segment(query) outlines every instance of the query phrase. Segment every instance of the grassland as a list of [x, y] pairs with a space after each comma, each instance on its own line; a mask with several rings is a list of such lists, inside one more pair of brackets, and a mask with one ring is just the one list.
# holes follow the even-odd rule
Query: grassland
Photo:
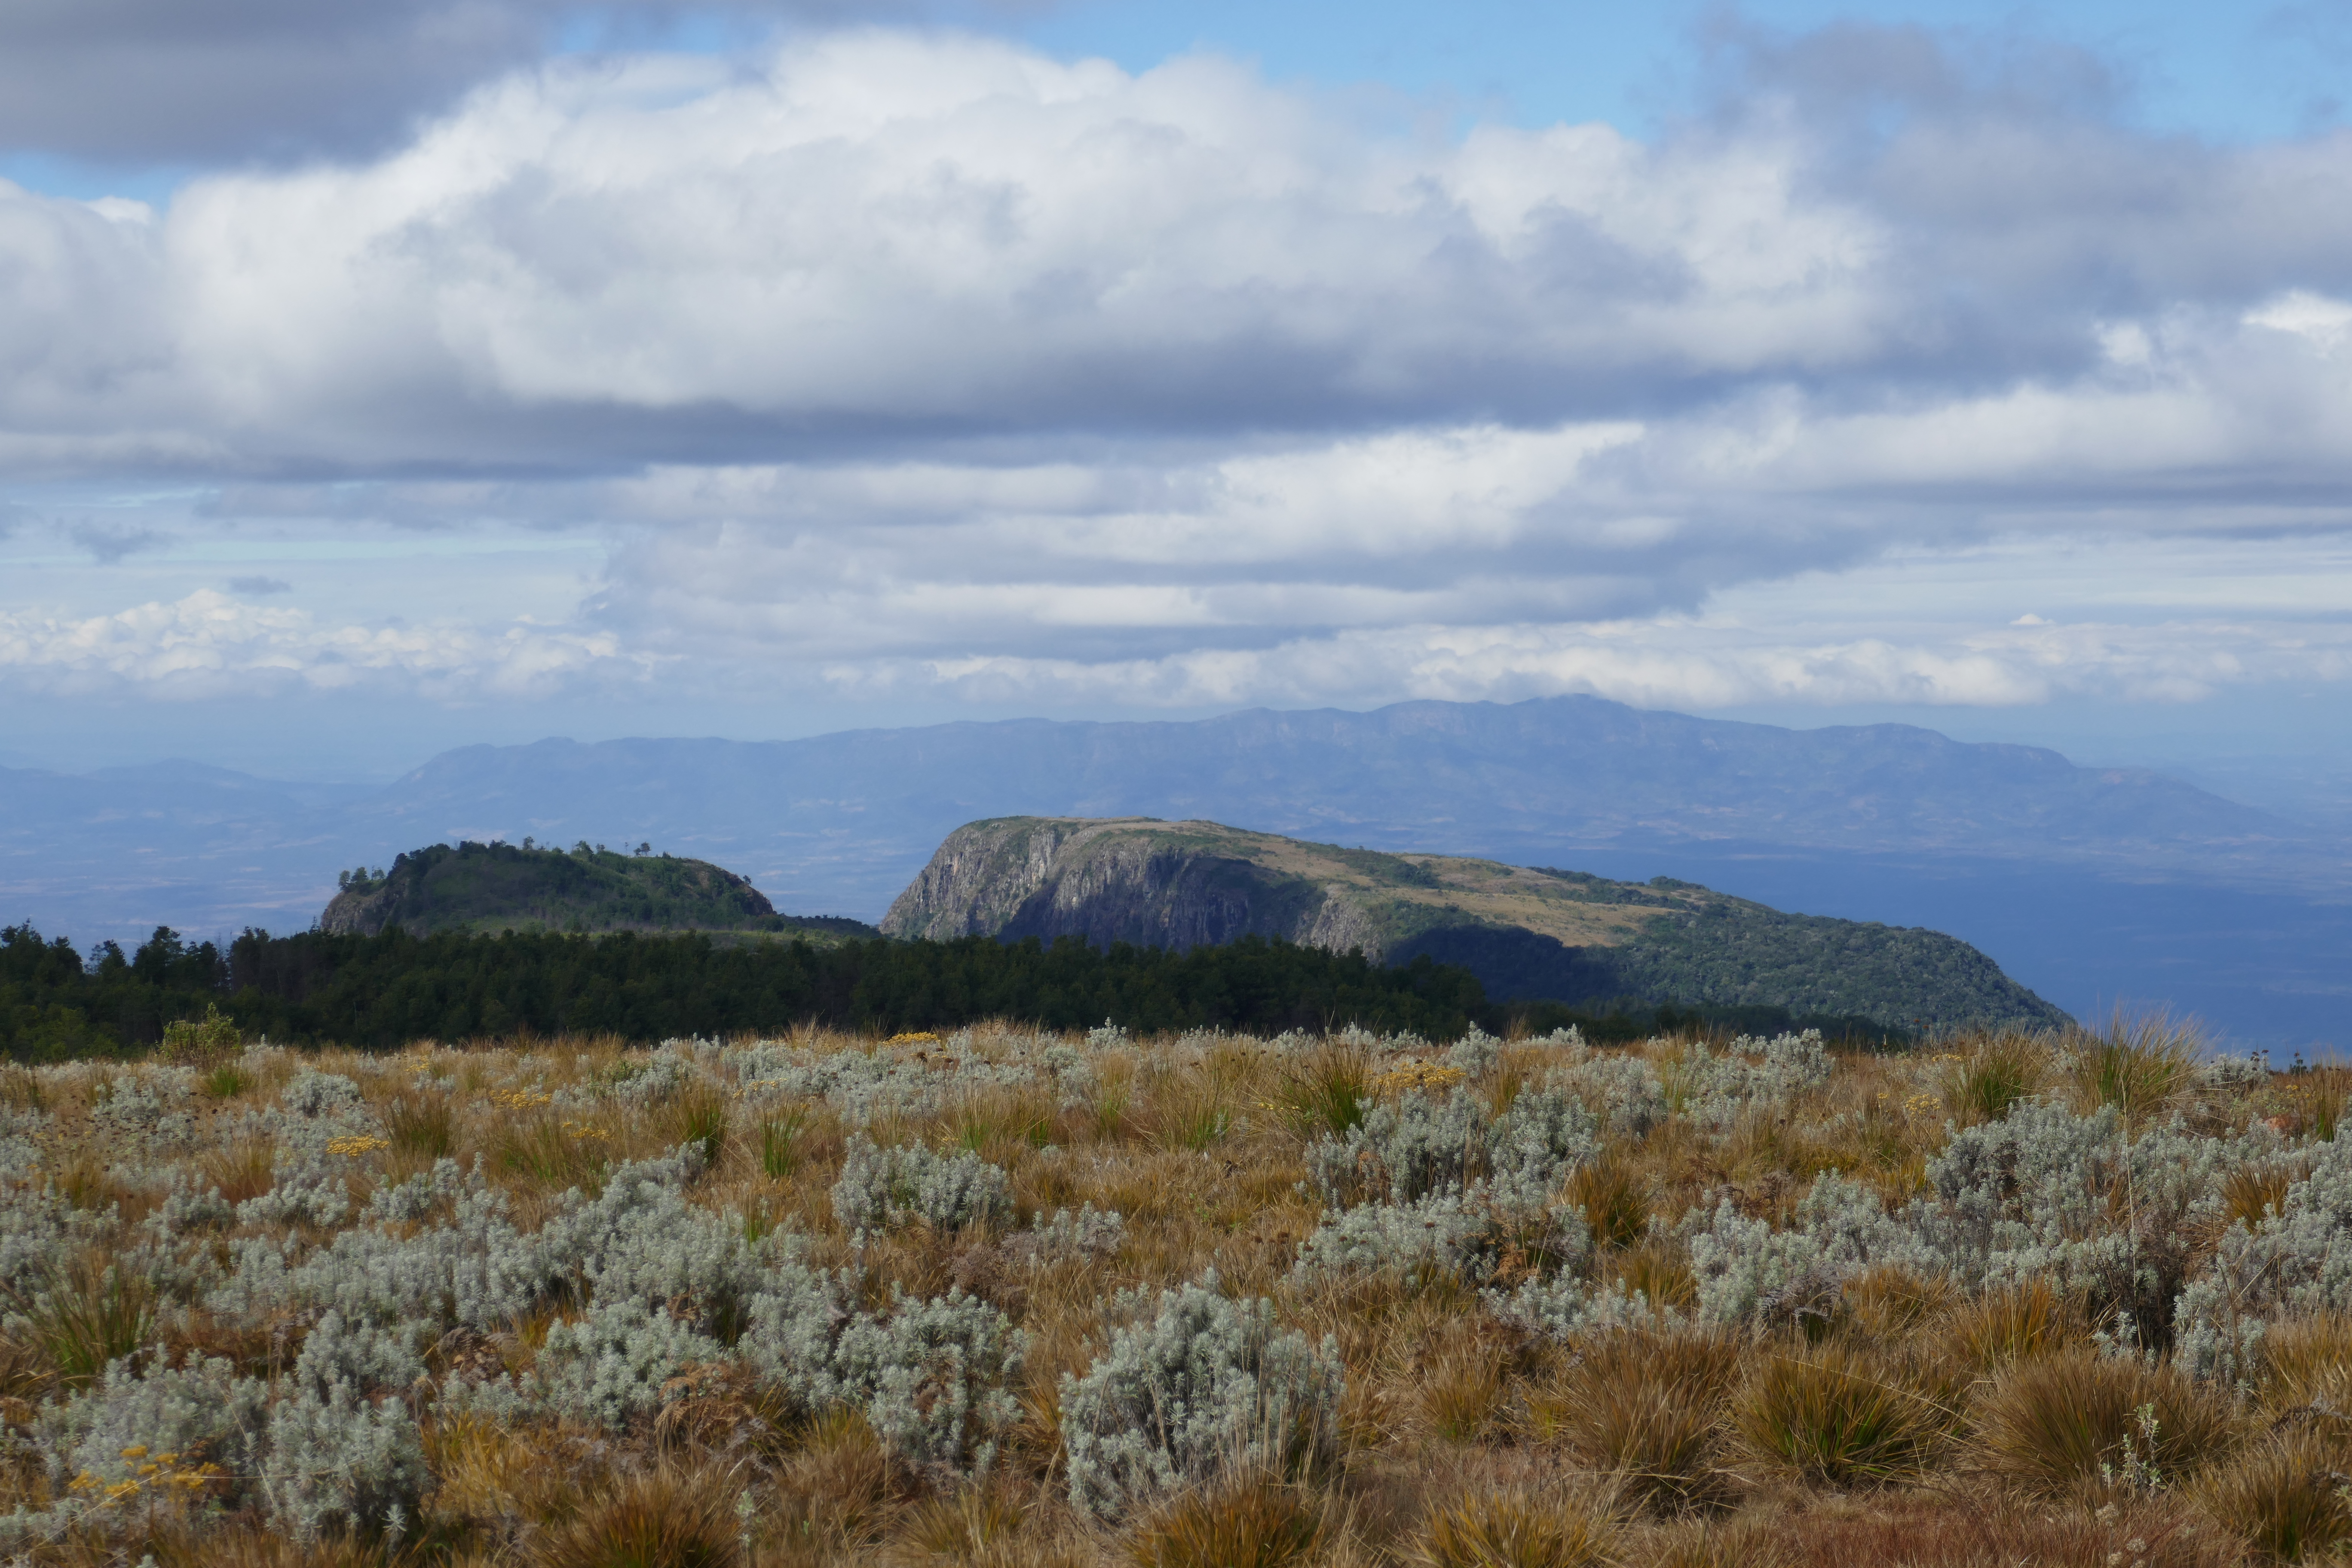
[[2326, 1556], [2352, 1537], [2352, 1141], [2337, 1144], [2343, 1079], [2204, 1059], [2177, 1033], [2120, 1026], [2099, 1035], [1972, 1035], [1916, 1056], [1839, 1056], [1801, 1037], [1593, 1049], [1574, 1039], [1044, 1036], [999, 1026], [884, 1041], [827, 1034], [629, 1051], [596, 1039], [304, 1055], [180, 1030], [173, 1062], [73, 1064], [0, 1073], [0, 1417], [7, 1430], [0, 1560], [68, 1563], [737, 1565], [856, 1563], [1426, 1564], [2201, 1564]]

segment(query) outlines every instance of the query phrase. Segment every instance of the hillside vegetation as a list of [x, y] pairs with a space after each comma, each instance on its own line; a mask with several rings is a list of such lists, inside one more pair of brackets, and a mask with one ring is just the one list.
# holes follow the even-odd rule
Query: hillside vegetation
[[819, 932], [844, 927], [869, 935], [872, 930], [853, 921], [782, 917], [746, 879], [706, 861], [650, 853], [625, 854], [582, 843], [570, 851], [468, 841], [455, 846], [435, 845], [400, 855], [387, 871], [343, 873], [339, 892], [320, 915], [320, 929], [328, 933], [373, 935], [396, 928], [409, 934], [696, 930]]
[[1790, 1015], [1856, 1016], [1886, 1026], [1931, 1029], [1981, 1023], [2058, 1027], [2066, 1015], [2011, 980], [1980, 951], [1939, 932], [1787, 913], [1668, 878], [1635, 885], [1574, 872], [1453, 856], [1385, 853], [1317, 844], [1202, 822], [1013, 816], [969, 824], [950, 836], [884, 919], [883, 931], [900, 937], [1080, 938], [1182, 948], [1257, 934], [1400, 963], [1426, 956], [1475, 973], [1491, 1000], [1546, 999], [1581, 1008], [1621, 1002], [1779, 1007]]
[[1301, 1568], [2090, 1563], [2177, 1568], [2330, 1554], [2352, 1539], [2352, 1140], [2339, 1140], [2344, 1079], [2196, 1058], [2194, 1042], [2157, 1030], [1968, 1037], [1939, 1055], [1837, 1056], [1808, 1035], [1595, 1050], [1572, 1036], [1436, 1047], [1416, 1037], [1059, 1034], [998, 1026], [879, 1041], [824, 1033], [628, 1051], [581, 1037], [525, 1048], [302, 1054], [185, 1030], [169, 1063], [56, 1066], [0, 1075], [2, 1555], [32, 1563], [768, 1568], [874, 1563]]
[[110, 945], [89, 965], [68, 942], [21, 926], [0, 929], [0, 1051], [20, 1061], [129, 1054], [162, 1041], [173, 1021], [195, 1021], [222, 1007], [249, 1033], [284, 1044], [335, 1043], [383, 1050], [425, 1037], [455, 1041], [517, 1033], [599, 1032], [644, 1045], [680, 1035], [725, 1036], [821, 1026], [892, 1033], [1013, 1016], [1060, 1029], [1114, 1020], [1140, 1029], [1325, 1027], [1337, 1021], [1452, 1039], [1477, 1022], [1506, 1026], [1467, 972], [1427, 963], [1384, 970], [1353, 956], [1252, 939], [1217, 949], [1095, 951], [1074, 940], [1007, 945], [977, 937], [952, 942], [730, 941], [724, 934], [430, 936], [242, 935], [224, 952], [163, 930], [128, 959]]

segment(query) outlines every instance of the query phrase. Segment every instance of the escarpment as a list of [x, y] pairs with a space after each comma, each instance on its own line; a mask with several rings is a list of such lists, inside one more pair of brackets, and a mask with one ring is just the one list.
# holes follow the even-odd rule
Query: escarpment
[[2065, 1015], [2008, 978], [1984, 953], [1944, 933], [1794, 914], [1664, 877], [1645, 885], [1457, 856], [1384, 852], [1307, 842], [1204, 822], [1144, 818], [1006, 817], [974, 822], [952, 832], [884, 919], [883, 931], [900, 938], [1080, 939], [1178, 950], [1257, 936], [1402, 964], [1423, 955], [1471, 970], [1494, 1000], [1545, 999], [1581, 1005], [1612, 1001], [1774, 1006], [1802, 1013], [1864, 1016], [1907, 1027], [1982, 1022], [2048, 1026]]

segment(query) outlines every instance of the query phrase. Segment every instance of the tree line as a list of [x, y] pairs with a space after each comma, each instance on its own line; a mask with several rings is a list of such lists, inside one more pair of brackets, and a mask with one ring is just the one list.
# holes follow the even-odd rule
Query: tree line
[[[0, 1050], [20, 1062], [139, 1054], [153, 1047], [169, 1023], [222, 1009], [249, 1039], [385, 1050], [426, 1038], [450, 1042], [521, 1035], [613, 1034], [635, 1042], [788, 1030], [802, 1024], [878, 1034], [953, 1027], [998, 1017], [1064, 1031], [1113, 1022], [1139, 1033], [1211, 1027], [1264, 1035], [1347, 1026], [1451, 1040], [1475, 1023], [1494, 1033], [1575, 1024], [1594, 1039], [1636, 1038], [1654, 1029], [1711, 1026], [1757, 1032], [1814, 1023], [1848, 1037], [1873, 1027], [1858, 1020], [1796, 1019], [1774, 1008], [1682, 1008], [1632, 1003], [1570, 1009], [1549, 1003], [1490, 1004], [1469, 971], [1423, 957], [1401, 967], [1257, 937], [1181, 952], [1062, 940], [851, 941], [834, 945], [682, 934], [300, 934], [280, 937], [250, 929], [223, 949], [161, 928], [131, 954], [107, 942], [85, 955], [26, 924], [0, 929]], [[1894, 1043], [1881, 1030], [1864, 1043]]]

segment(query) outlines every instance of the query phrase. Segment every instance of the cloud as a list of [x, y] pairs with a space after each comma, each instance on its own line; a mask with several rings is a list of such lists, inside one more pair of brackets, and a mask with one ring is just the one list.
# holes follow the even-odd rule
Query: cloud
[[247, 575], [231, 578], [228, 584], [231, 594], [255, 597], [286, 594], [292, 591], [292, 584], [265, 575]]
[[323, 624], [302, 611], [257, 608], [206, 589], [173, 603], [148, 603], [113, 614], [77, 618], [0, 613], [0, 679], [18, 691], [77, 694], [126, 691], [178, 700], [302, 689], [329, 692], [381, 689], [440, 699], [527, 698], [599, 680], [628, 685], [640, 679], [655, 661], [623, 654], [610, 636], [518, 625], [499, 629], [448, 625]]
[[118, 563], [133, 553], [152, 550], [167, 542], [166, 536], [152, 529], [85, 520], [69, 525], [65, 531], [77, 548], [86, 551], [96, 563], [110, 565]]
[[1388, 700], [1407, 697], [1474, 701], [1582, 692], [1655, 709], [1723, 708], [1748, 704], [2009, 706], [2084, 696], [2135, 701], [2193, 701], [2253, 681], [2352, 677], [2352, 630], [2205, 623], [2043, 625], [2010, 635], [1991, 630], [1945, 639], [1870, 637], [1812, 643], [1686, 618], [1589, 626], [1412, 626], [1293, 641], [1265, 649], [1191, 650], [1160, 658], [1100, 661], [992, 657], [834, 668], [831, 678], [845, 693], [861, 695], [946, 689], [989, 703], [1088, 702], [1184, 708]]
[[444, 110], [481, 80], [538, 60], [562, 37], [593, 37], [611, 47], [656, 40], [684, 23], [722, 23], [739, 36], [782, 21], [836, 19], [855, 9], [879, 16], [921, 12], [923, 5], [854, 5], [851, 0], [630, 0], [619, 5], [580, 4], [580, 0], [372, 0], [362, 5], [306, 0], [19, 0], [0, 10], [0, 146], [80, 157], [181, 163], [373, 152], [409, 132], [419, 115]]
[[[631, 680], [1019, 693], [1179, 705], [1582, 689], [1730, 700], [2028, 701], [2078, 689], [2160, 699], [2255, 677], [2340, 679], [2324, 628], [2298, 653], [2219, 619], [2167, 616], [2179, 645], [2090, 612], [1937, 629], [1786, 624], [1735, 637], [1707, 617], [1744, 586], [1854, 571], [1905, 550], [2240, 536], [2301, 551], [2346, 533], [2352, 392], [2352, 136], [2219, 148], [2130, 131], [2105, 110], [2111, 89], [2075, 56], [1978, 60], [1917, 31], [1842, 27], [1795, 39], [1734, 38], [1709, 108], [1649, 143], [1601, 125], [1390, 133], [1213, 56], [1135, 73], [955, 34], [869, 27], [802, 36], [746, 59], [634, 54], [509, 73], [381, 153], [197, 179], [163, 211], [0, 192], [0, 474], [71, 487], [170, 480], [191, 531], [532, 529], [593, 536], [608, 562], [563, 626], [396, 628], [386, 615], [88, 605], [27, 631], [15, 678], [178, 681], [180, 649], [214, 682], [368, 679], [474, 692]], [[121, 661], [82, 663], [80, 631], [129, 615]]]

